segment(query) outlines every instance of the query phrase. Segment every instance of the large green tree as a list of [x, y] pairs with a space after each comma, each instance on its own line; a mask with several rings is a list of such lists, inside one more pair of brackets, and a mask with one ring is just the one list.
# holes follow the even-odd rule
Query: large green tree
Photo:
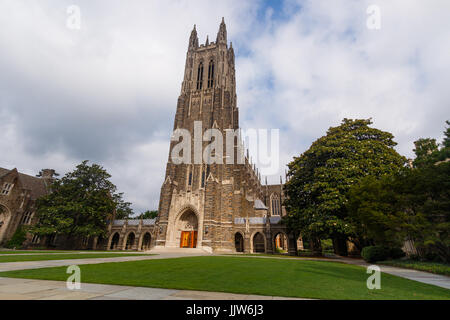
[[69, 245], [71, 241], [80, 237], [99, 236], [105, 236], [107, 228], [107, 220], [113, 218], [113, 213], [117, 212], [125, 217], [132, 212], [130, 208], [130, 203], [123, 201], [122, 194], [116, 192], [116, 186], [109, 180], [111, 176], [104, 168], [96, 164], [89, 165], [88, 161], [84, 161], [76, 167], [74, 171], [68, 173], [63, 177], [54, 181], [51, 187], [51, 193], [37, 200], [37, 207], [36, 212], [39, 219], [37, 224], [29, 230], [34, 234], [43, 235], [50, 235], [54, 234], [67, 236]]
[[432, 164], [438, 160], [439, 154], [439, 147], [435, 139], [427, 138], [422, 138], [414, 142], [415, 148], [413, 150], [416, 156], [413, 162], [414, 167], [423, 167]]
[[320, 253], [320, 239], [332, 238], [336, 253], [346, 255], [345, 241], [354, 234], [354, 227], [349, 219], [346, 206], [350, 187], [366, 176], [378, 177], [396, 172], [404, 166], [406, 159], [398, 154], [394, 149], [395, 144], [392, 133], [383, 131], [370, 127], [372, 123], [370, 119], [344, 119], [339, 127], [330, 127], [326, 135], [315, 141], [307, 151], [289, 163], [288, 181], [284, 184], [287, 197], [286, 204], [288, 214], [286, 221], [291, 230], [304, 236], [311, 240], [312, 247], [316, 254]]
[[156, 210], [148, 210], [146, 211], [142, 213], [141, 212], [140, 218], [145, 219], [153, 219], [157, 217], [158, 213], [158, 211]]
[[348, 206], [350, 216], [356, 228], [356, 232], [368, 242], [375, 244], [388, 246], [401, 245], [405, 239], [413, 240], [419, 254], [424, 258], [431, 255], [448, 262], [450, 257], [450, 162], [446, 161], [450, 146], [448, 142], [450, 137], [450, 132], [447, 127], [444, 140], [439, 148], [434, 139], [419, 139], [415, 144], [416, 156], [413, 169], [406, 168], [399, 173], [379, 179], [367, 178], [351, 188], [349, 195], [350, 200]]

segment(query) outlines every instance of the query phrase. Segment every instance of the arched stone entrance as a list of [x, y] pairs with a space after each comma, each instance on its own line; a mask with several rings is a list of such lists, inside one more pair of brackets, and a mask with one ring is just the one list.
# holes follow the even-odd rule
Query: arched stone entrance
[[275, 252], [282, 253], [287, 253], [288, 251], [288, 239], [287, 235], [282, 232], [280, 232], [276, 234], [274, 238], [274, 246]]
[[235, 235], [235, 248], [236, 252], [244, 252], [244, 239], [241, 233], [239, 232], [238, 231]]
[[148, 232], [146, 232], [143, 237], [141, 246], [141, 250], [145, 251], [150, 249], [151, 237], [150, 233]]
[[0, 204], [0, 242], [1, 242], [6, 239], [4, 239], [7, 227], [11, 216], [10, 211], [6, 206]]
[[179, 234], [179, 244], [180, 248], [197, 248], [198, 224], [198, 219], [196, 214], [192, 210], [188, 209], [180, 216], [178, 220], [176, 225], [176, 229]]
[[130, 250], [134, 248], [133, 247], [135, 243], [135, 236], [134, 232], [130, 232], [127, 237], [125, 247], [124, 249], [126, 250]]
[[109, 250], [116, 250], [118, 248], [120, 236], [119, 237], [119, 233], [116, 232], [112, 237]]
[[264, 253], [265, 251], [265, 239], [262, 233], [258, 232], [254, 235], [253, 240], [253, 252], [256, 253]]

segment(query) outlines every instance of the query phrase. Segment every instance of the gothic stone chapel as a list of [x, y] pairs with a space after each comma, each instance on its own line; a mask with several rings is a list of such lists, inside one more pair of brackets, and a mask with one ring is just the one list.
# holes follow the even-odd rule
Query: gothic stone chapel
[[[161, 189], [158, 215], [156, 219], [132, 220], [114, 220], [110, 225], [107, 249], [119, 249], [144, 250], [150, 248], [198, 248], [197, 250], [232, 252], [258, 252], [273, 253], [277, 249], [296, 254], [296, 239], [286, 232], [286, 227], [281, 224], [281, 217], [287, 213], [282, 205], [284, 198], [283, 185], [262, 185], [261, 178], [255, 165], [251, 164], [247, 155], [241, 164], [174, 164], [170, 156], [177, 141], [171, 141], [164, 182]], [[190, 35], [183, 80], [175, 114], [174, 129], [187, 129], [193, 137], [194, 129], [194, 121], [202, 121], [202, 130], [213, 128], [219, 129], [225, 138], [227, 129], [239, 129], [239, 110], [237, 106], [235, 71], [235, 57], [232, 44], [228, 45], [226, 25], [223, 18], [215, 42], [209, 42], [208, 37], [205, 44], [200, 45], [195, 26]]]

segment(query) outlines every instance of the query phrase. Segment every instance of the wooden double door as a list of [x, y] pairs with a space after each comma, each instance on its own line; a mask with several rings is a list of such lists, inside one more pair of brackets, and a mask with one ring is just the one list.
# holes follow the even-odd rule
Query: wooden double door
[[197, 231], [182, 231], [181, 233], [180, 244], [180, 248], [196, 248], [197, 240]]

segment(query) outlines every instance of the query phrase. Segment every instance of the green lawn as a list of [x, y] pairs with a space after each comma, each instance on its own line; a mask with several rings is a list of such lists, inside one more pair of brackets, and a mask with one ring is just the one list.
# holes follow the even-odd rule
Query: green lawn
[[276, 254], [256, 253], [242, 253], [238, 254], [234, 253], [229, 253], [231, 254], [226, 254], [224, 255], [235, 256], [241, 256], [266, 257], [271, 257], [293, 259], [331, 259], [331, 258], [324, 256], [317, 256], [301, 255], [295, 256], [286, 254], [282, 254], [276, 253]]
[[149, 255], [147, 254], [137, 254], [115, 253], [78, 253], [80, 254], [74, 253], [75, 254], [68, 253], [64, 254], [60, 254], [54, 253], [56, 254], [47, 254], [25, 255], [10, 255], [0, 256], [0, 263], [13, 262], [33, 261], [54, 260], [78, 259], [99, 258], [110, 258], [115, 257], [134, 256], [138, 256]]
[[380, 261], [379, 264], [383, 264], [397, 267], [401, 267], [434, 273], [439, 274], [450, 276], [450, 265], [442, 263], [432, 262], [426, 262], [411, 260], [391, 260], [387, 261]]
[[77, 252], [75, 251], [61, 251], [43, 250], [13, 250], [9, 251], [0, 251], [0, 254], [18, 254], [37, 253], [46, 253], [50, 254], [57, 253], [63, 253], [68, 252], [66, 253], [73, 252]]
[[36, 254], [34, 253], [45, 254], [66, 253], [73, 253], [71, 254], [80, 253], [125, 253], [129, 252], [134, 253], [140, 253], [137, 251], [133, 251], [111, 250], [9, 250], [1, 251], [0, 249], [0, 255], [7, 254]]
[[[85, 265], [81, 265], [81, 282], [90, 283], [113, 284], [135, 286], [227, 292], [234, 293], [329, 299], [450, 299], [450, 290], [409, 280], [386, 274], [381, 275], [381, 290], [367, 290], [366, 283], [368, 275], [365, 268], [336, 262], [303, 260], [279, 259], [259, 259], [244, 257], [204, 256], [206, 257], [194, 257]], [[4, 272], [0, 273], [0, 277], [10, 277], [67, 281], [66, 267], [49, 268]]]

